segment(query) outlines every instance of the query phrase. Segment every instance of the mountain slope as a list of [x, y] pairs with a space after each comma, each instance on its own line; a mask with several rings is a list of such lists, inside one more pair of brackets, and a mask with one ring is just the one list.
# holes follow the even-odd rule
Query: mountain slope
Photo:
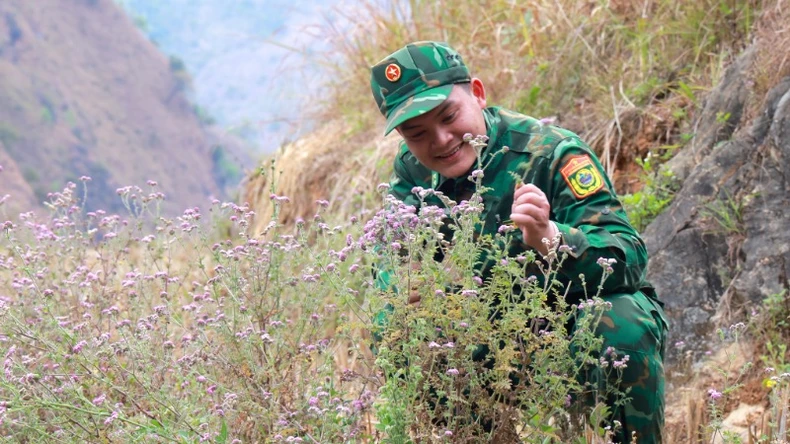
[[187, 84], [184, 73], [170, 67], [167, 59], [135, 27], [120, 8], [110, 0], [8, 0], [0, 3], [0, 141], [5, 154], [20, 172], [26, 184], [21, 184], [11, 176], [0, 172], [0, 190], [15, 188], [22, 194], [12, 201], [44, 201], [47, 193], [59, 189], [69, 180], [75, 181], [84, 175], [92, 177], [87, 208], [119, 209], [120, 203], [114, 191], [120, 186], [145, 184], [146, 180], [157, 180], [168, 199], [164, 209], [170, 213], [205, 202], [208, 196], [224, 196], [220, 184], [226, 180], [211, 159], [224, 156], [211, 156], [220, 141], [202, 126], [184, 95]]

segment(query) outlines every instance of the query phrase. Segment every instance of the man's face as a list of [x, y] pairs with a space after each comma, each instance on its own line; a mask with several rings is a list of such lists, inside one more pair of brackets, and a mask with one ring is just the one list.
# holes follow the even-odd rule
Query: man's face
[[448, 98], [434, 109], [422, 115], [408, 120], [397, 127], [397, 131], [401, 134], [410, 151], [422, 164], [448, 178], [457, 178], [468, 172], [476, 160], [475, 151], [469, 143], [463, 141], [463, 135], [469, 133], [474, 136], [486, 134], [486, 125], [482, 110], [486, 105], [485, 93], [482, 82], [474, 78], [467, 88], [456, 84]]

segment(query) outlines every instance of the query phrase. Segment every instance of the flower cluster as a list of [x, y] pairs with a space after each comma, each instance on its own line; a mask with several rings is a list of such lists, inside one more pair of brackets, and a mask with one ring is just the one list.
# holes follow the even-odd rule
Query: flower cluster
[[[29, 212], [2, 223], [0, 246], [0, 341], [3, 345], [4, 398], [0, 407], [0, 431], [12, 440], [34, 440], [48, 432], [87, 442], [100, 435], [116, 441], [140, 440], [141, 424], [171, 418], [167, 430], [151, 428], [147, 440], [172, 440], [175, 436], [194, 441], [211, 441], [227, 435], [226, 442], [258, 442], [280, 433], [294, 441], [316, 435], [333, 442], [346, 442], [366, 433], [362, 423], [376, 399], [376, 388], [360, 383], [361, 376], [347, 381], [333, 380], [336, 366], [332, 352], [348, 343], [327, 333], [343, 325], [347, 335], [362, 335], [349, 321], [360, 307], [355, 295], [366, 291], [364, 274], [352, 272], [362, 264], [356, 230], [334, 236], [341, 228], [321, 228], [319, 220], [294, 235], [285, 233], [277, 222], [270, 223], [270, 237], [253, 237], [249, 232], [255, 213], [246, 205], [215, 201], [206, 210], [192, 206], [174, 218], [162, 217], [154, 207], [163, 197], [152, 180], [149, 193], [136, 186], [117, 189], [128, 214], [111, 214], [101, 210], [83, 212], [74, 183], [50, 197], [52, 213], [48, 218]], [[230, 428], [226, 425], [243, 423], [255, 417], [256, 427]], [[277, 203], [286, 204], [289, 199], [275, 195]], [[338, 266], [343, 261], [353, 262], [348, 268]], [[412, 226], [404, 219], [404, 233]], [[285, 418], [285, 429], [276, 423]], [[353, 367], [361, 375], [365, 367]]]
[[407, 241], [412, 238], [412, 231], [418, 227], [420, 220], [415, 207], [407, 205], [391, 196], [388, 196], [385, 207], [378, 211], [364, 226], [364, 232], [362, 236], [359, 240], [360, 247], [365, 248], [381, 244], [386, 244], [392, 242]]

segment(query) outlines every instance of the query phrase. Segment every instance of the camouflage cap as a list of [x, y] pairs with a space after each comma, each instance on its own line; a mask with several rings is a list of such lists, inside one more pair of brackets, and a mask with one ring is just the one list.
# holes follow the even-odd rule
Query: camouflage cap
[[455, 83], [471, 82], [471, 75], [459, 54], [445, 43], [426, 41], [410, 43], [371, 67], [371, 89], [380, 111], [386, 118], [385, 135], [407, 120], [430, 111], [447, 99]]

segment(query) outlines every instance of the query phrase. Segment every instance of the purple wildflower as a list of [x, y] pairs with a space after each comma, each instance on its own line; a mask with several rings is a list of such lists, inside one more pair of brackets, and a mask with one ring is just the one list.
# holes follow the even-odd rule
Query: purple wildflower
[[501, 225], [498, 229], [498, 233], [501, 234], [505, 234], [509, 232], [513, 231], [517, 228], [511, 225]]
[[114, 420], [118, 418], [119, 414], [117, 411], [113, 411], [111, 415], [105, 419], [104, 424], [105, 425], [110, 425]]

